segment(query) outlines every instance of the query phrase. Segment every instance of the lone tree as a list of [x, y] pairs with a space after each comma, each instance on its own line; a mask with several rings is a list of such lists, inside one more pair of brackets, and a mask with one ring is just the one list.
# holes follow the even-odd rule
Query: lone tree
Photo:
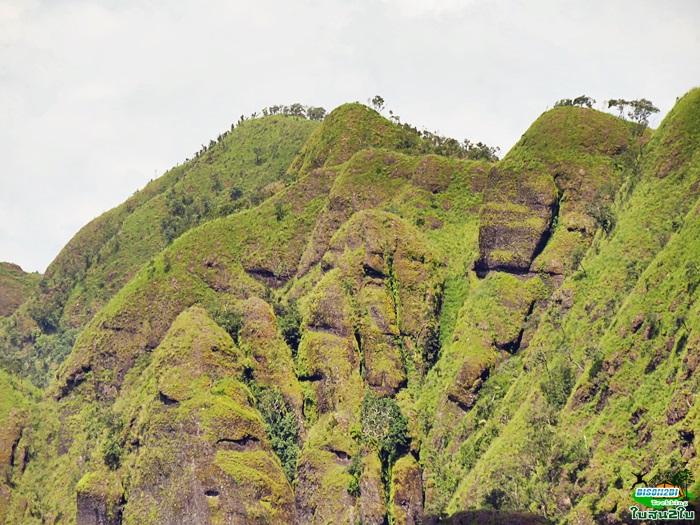
[[373, 108], [379, 112], [380, 112], [384, 109], [385, 105], [385, 101], [381, 96], [377, 95], [376, 95], [370, 101]]
[[573, 99], [562, 99], [556, 102], [554, 106], [556, 107], [567, 106], [575, 106], [592, 108], [593, 104], [595, 104], [595, 100], [585, 95], [582, 95]]
[[317, 121], [321, 121], [325, 118], [326, 114], [326, 110], [322, 107], [317, 107], [311, 106], [307, 108], [306, 113], [308, 119]]
[[654, 106], [652, 102], [643, 98], [636, 100], [629, 101], [622, 99], [614, 99], [608, 100], [608, 108], [618, 108], [620, 118], [625, 118], [637, 124], [636, 134], [641, 135], [648, 125], [648, 120], [651, 115], [660, 112], [658, 108]]

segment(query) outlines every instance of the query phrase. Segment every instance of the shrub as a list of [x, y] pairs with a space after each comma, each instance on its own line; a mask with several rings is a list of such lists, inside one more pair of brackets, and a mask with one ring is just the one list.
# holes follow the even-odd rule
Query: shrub
[[351, 478], [348, 484], [348, 493], [356, 498], [360, 496], [360, 481], [362, 472], [361, 457], [359, 453], [354, 455], [348, 468], [348, 473], [351, 477]]
[[264, 421], [267, 435], [273, 450], [280, 460], [287, 479], [292, 483], [295, 476], [297, 459], [299, 455], [297, 418], [292, 406], [284, 397], [281, 391], [277, 387], [259, 389], [256, 394], [256, 406]]
[[290, 299], [288, 306], [283, 306], [280, 302], [275, 307], [275, 312], [279, 329], [285, 341], [292, 350], [293, 355], [296, 356], [301, 338], [301, 325], [302, 319], [301, 314], [298, 308], [296, 300]]
[[361, 408], [362, 439], [377, 449], [384, 467], [389, 467], [402, 455], [407, 451], [409, 443], [408, 432], [408, 422], [394, 399], [381, 397], [369, 392], [365, 396]]
[[213, 312], [212, 317], [232, 338], [237, 345], [239, 341], [239, 335], [242, 325], [242, 316], [239, 312], [229, 307], [224, 307]]
[[563, 408], [572, 390], [576, 380], [574, 370], [565, 362], [561, 362], [550, 371], [540, 384], [540, 388], [548, 404], [557, 409]]

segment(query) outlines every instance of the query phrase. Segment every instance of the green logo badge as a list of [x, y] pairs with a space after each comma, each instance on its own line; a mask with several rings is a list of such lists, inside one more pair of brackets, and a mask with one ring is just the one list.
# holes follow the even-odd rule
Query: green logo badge
[[687, 488], [694, 482], [691, 472], [687, 469], [675, 471], [661, 471], [650, 480], [645, 482], [643, 474], [635, 474], [636, 481], [633, 487], [632, 497], [635, 501], [652, 510], [641, 510], [636, 506], [630, 507], [633, 520], [694, 520], [696, 512], [687, 510], [688, 500], [695, 497], [687, 492]]

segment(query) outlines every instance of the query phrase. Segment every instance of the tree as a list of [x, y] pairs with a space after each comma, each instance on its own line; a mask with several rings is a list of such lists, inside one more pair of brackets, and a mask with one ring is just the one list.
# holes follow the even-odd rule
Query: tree
[[303, 105], [299, 103], [294, 103], [287, 108], [288, 114], [292, 116], [303, 117], [305, 116], [305, 109]]
[[595, 100], [587, 96], [583, 95], [581, 95], [573, 100], [573, 105], [576, 106], [592, 108], [593, 104], [595, 104]]
[[326, 110], [322, 107], [317, 107], [311, 106], [307, 108], [306, 112], [308, 119], [317, 121], [321, 121], [325, 118]]
[[629, 102], [631, 109], [628, 113], [629, 118], [638, 124], [638, 134], [641, 135], [648, 125], [648, 120], [651, 115], [660, 112], [658, 108], [654, 106], [652, 102], [643, 98]]
[[554, 106], [556, 107], [567, 106], [575, 106], [592, 108], [593, 104], [595, 104], [595, 100], [585, 95], [582, 95], [573, 99], [562, 99], [556, 102]]
[[[629, 101], [622, 99], [612, 99], [608, 101], [608, 108], [617, 108], [619, 112], [619, 116], [622, 118], [626, 117], [630, 121], [637, 123], [637, 127], [636, 134], [641, 135], [648, 125], [648, 120], [651, 115], [660, 112], [658, 108], [654, 106], [652, 102], [643, 98], [636, 100]], [[625, 115], [625, 109], [630, 108]]]
[[629, 105], [629, 102], [623, 99], [609, 99], [608, 102], [608, 108], [618, 108], [620, 118], [624, 118], [624, 112], [627, 105]]
[[258, 167], [259, 166], [265, 161], [262, 157], [263, 150], [259, 147], [255, 147], [254, 146], [253, 151], [255, 158], [255, 163]]
[[408, 421], [401, 411], [395, 400], [391, 398], [382, 398], [368, 391], [361, 405], [361, 420], [362, 434], [365, 441], [376, 448], [385, 467], [390, 468], [394, 461], [406, 452], [410, 443], [408, 436]]
[[385, 105], [385, 101], [381, 96], [377, 95], [371, 99], [371, 103], [374, 109], [380, 112], [384, 109]]
[[566, 403], [576, 381], [576, 377], [573, 370], [566, 362], [561, 362], [554, 367], [540, 383], [540, 388], [548, 404], [558, 410], [562, 408]]

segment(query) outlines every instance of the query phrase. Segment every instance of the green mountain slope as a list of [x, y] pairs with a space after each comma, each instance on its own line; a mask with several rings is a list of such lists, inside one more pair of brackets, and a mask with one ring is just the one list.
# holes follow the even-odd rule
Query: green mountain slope
[[[136, 274], [139, 269], [182, 233], [203, 222], [253, 206], [277, 192], [294, 179], [286, 174], [287, 167], [319, 122], [283, 115], [276, 115], [242, 122], [198, 152], [195, 158], [171, 170], [136, 193], [124, 203], [95, 219], [79, 231], [54, 260], [39, 283], [39, 295], [27, 304], [19, 318], [12, 321], [13, 332], [0, 339], [4, 361], [14, 370], [30, 377], [38, 384], [45, 384], [48, 375], [66, 356], [64, 340], [68, 340], [71, 346], [77, 332]], [[31, 330], [41, 329], [41, 341], [39, 347]]]
[[[504, 159], [496, 163], [438, 156], [429, 140], [357, 103], [334, 110], [268, 183], [278, 184], [259, 199], [251, 197], [262, 181], [243, 188], [247, 205], [194, 219], [168, 244], [169, 222], [188, 214], [148, 215], [149, 206], [186, 201], [166, 195], [185, 190], [187, 175], [129, 212], [146, 228], [162, 225], [139, 264], [128, 265], [119, 253], [137, 253], [138, 242], [103, 252], [116, 236], [104, 225], [93, 225], [94, 236], [107, 239], [81, 281], [62, 273], [67, 284], [58, 324], [82, 329], [42, 400], [7, 374], [0, 376], [9, 400], [0, 411], [0, 461], [4, 461], [0, 523], [296, 523], [300, 524], [535, 523], [629, 523], [633, 476], [683, 468], [700, 474], [694, 444], [697, 423], [697, 256], [700, 249], [700, 89], [682, 98], [657, 131], [643, 133], [626, 121], [589, 109], [560, 106], [542, 115]], [[99, 296], [101, 275], [113, 266], [125, 285]], [[192, 188], [209, 188], [212, 173], [203, 166], [191, 180]], [[242, 134], [238, 140], [259, 155], [265, 148]], [[35, 313], [54, 295], [46, 294], [25, 310]], [[91, 300], [73, 307], [78, 293]], [[70, 244], [57, 260], [69, 261]], [[59, 283], [56, 270], [44, 282]]]
[[7, 317], [14, 313], [25, 300], [27, 300], [36, 287], [41, 277], [39, 274], [24, 272], [19, 266], [9, 263], [0, 262], [0, 317]]

